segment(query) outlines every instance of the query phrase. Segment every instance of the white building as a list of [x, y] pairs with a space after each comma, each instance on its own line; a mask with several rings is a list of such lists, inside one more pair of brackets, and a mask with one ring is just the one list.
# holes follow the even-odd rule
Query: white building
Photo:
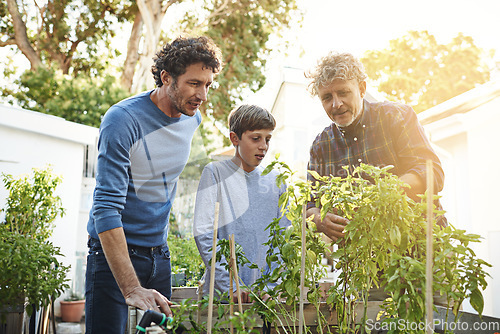
[[[62, 259], [64, 264], [71, 265], [70, 276], [74, 289], [81, 293], [84, 292], [84, 278], [87, 248], [86, 244], [87, 238], [86, 225], [94, 182], [95, 149], [98, 135], [98, 129], [91, 127], [69, 122], [61, 118], [0, 104], [0, 173], [10, 174], [15, 177], [24, 174], [30, 174], [33, 167], [42, 169], [50, 165], [54, 173], [62, 177], [62, 181], [55, 192], [61, 197], [65, 215], [57, 219], [55, 229], [51, 239], [55, 245], [60, 247], [62, 253], [66, 256]], [[8, 194], [2, 183], [0, 187], [0, 207], [4, 208], [6, 198]]]
[[488, 271], [492, 277], [488, 281], [488, 287], [484, 294], [485, 303], [484, 314], [500, 318], [500, 217], [496, 211], [499, 199], [500, 177], [497, 173], [497, 169], [500, 164], [500, 152], [497, 147], [500, 143], [500, 133], [497, 128], [500, 123], [500, 81], [491, 81], [423, 112], [418, 115], [420, 121], [426, 130], [434, 147], [442, 162], [445, 173], [445, 187], [441, 193], [443, 206], [447, 212], [448, 220], [457, 228], [466, 230], [467, 232], [481, 235], [483, 239], [479, 245], [474, 245], [477, 256], [493, 265]]

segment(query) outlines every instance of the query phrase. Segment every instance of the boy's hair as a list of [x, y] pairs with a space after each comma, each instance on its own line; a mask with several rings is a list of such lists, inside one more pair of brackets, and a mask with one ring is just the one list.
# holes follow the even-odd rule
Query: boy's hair
[[186, 68], [191, 65], [201, 62], [207, 67], [212, 69], [214, 74], [218, 74], [221, 70], [223, 65], [221, 51], [209, 37], [179, 37], [169, 44], [167, 43], [156, 55], [151, 69], [157, 88], [163, 85], [160, 72], [164, 70], [170, 74], [175, 82], [178, 77], [186, 72]]
[[276, 123], [274, 118], [270, 112], [265, 109], [255, 105], [241, 105], [230, 113], [228, 121], [230, 131], [236, 133], [236, 134], [240, 140], [242, 138], [242, 134], [246, 131], [251, 131], [261, 129], [269, 129], [274, 130]]
[[365, 73], [364, 67], [361, 62], [350, 53], [340, 53], [331, 51], [327, 56], [319, 59], [317, 66], [312, 70], [305, 73], [306, 78], [312, 79], [309, 85], [309, 90], [312, 95], [318, 95], [319, 87], [329, 85], [334, 79], [350, 80], [355, 79], [359, 83], [365, 80], [367, 76]]

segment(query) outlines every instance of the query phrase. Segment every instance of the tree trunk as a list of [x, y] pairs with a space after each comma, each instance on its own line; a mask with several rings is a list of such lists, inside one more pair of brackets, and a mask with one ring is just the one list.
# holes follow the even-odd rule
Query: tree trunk
[[127, 56], [123, 68], [121, 79], [121, 86], [131, 92], [132, 85], [136, 66], [139, 59], [139, 45], [141, 37], [143, 22], [142, 17], [139, 11], [136, 14], [127, 48]]
[[20, 14], [16, 0], [7, 0], [7, 4], [8, 10], [11, 15], [13, 22], [15, 36], [15, 40], [17, 45], [21, 51], [27, 58], [30, 62], [32, 71], [40, 67], [43, 67], [43, 64], [39, 56], [33, 48], [28, 39], [25, 23], [24, 23]]
[[135, 74], [134, 81], [132, 85], [131, 92], [136, 92], [145, 88], [150, 89], [154, 87], [154, 81], [151, 72], [151, 67], [153, 63], [153, 58], [157, 50], [161, 31], [161, 24], [168, 8], [173, 4], [183, 0], [170, 0], [162, 6], [163, 0], [137, 0], [137, 4], [143, 20], [144, 26], [146, 27], [144, 45], [143, 50], [139, 64], [139, 68]]

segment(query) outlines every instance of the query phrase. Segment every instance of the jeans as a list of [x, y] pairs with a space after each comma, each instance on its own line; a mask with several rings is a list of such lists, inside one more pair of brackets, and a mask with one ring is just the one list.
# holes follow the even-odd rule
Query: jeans
[[[89, 253], [87, 258], [86, 289], [85, 323], [86, 333], [112, 333], [123, 334], [126, 330], [128, 314], [128, 307], [108, 265], [99, 240], [91, 238], [88, 243]], [[131, 261], [141, 284], [145, 288], [154, 289], [170, 299], [171, 295], [171, 277], [170, 254], [167, 243], [165, 245], [152, 248], [129, 246], [128, 250]]]

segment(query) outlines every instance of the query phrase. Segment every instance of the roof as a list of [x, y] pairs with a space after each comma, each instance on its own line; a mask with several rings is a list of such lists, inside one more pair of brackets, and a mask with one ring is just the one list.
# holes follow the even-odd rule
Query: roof
[[499, 97], [500, 97], [500, 81], [496, 80], [494, 81], [490, 81], [437, 105], [418, 114], [419, 121], [423, 125], [429, 124], [455, 114], [463, 114], [479, 107]]
[[98, 135], [98, 129], [93, 127], [71, 122], [59, 117], [4, 104], [0, 104], [0, 126], [18, 129], [29, 132], [41, 134], [52, 137], [69, 141], [85, 144], [95, 145], [96, 139]]
[[210, 158], [217, 161], [229, 159], [233, 157], [234, 156], [235, 150], [234, 146], [226, 146], [228, 147], [224, 147], [214, 150], [210, 155], [209, 153], [209, 158]]

